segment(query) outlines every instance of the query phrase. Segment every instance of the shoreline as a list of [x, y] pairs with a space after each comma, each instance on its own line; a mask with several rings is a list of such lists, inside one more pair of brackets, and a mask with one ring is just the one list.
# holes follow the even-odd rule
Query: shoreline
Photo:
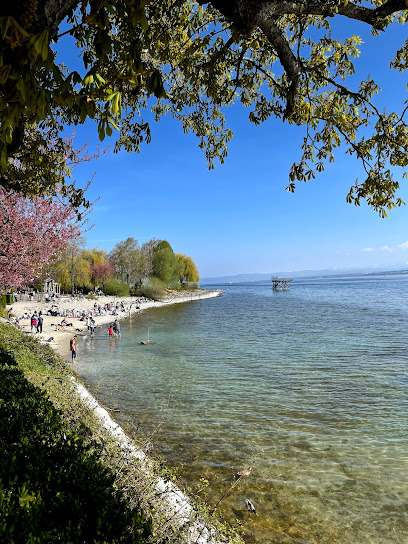
[[[175, 527], [184, 534], [185, 542], [192, 544], [226, 544], [225, 537], [217, 531], [213, 522], [206, 522], [201, 516], [188, 496], [172, 482], [157, 474], [152, 461], [142, 450], [137, 447], [107, 410], [80, 381], [74, 371], [74, 365], [69, 364], [72, 371], [71, 382], [79, 398], [91, 411], [95, 418], [109, 434], [121, 449], [123, 463], [129, 466], [136, 461], [140, 464], [140, 469], [151, 483], [155, 491], [154, 509], [159, 515], [171, 520]], [[112, 322], [115, 318], [124, 319], [145, 309], [198, 300], [219, 297], [223, 292], [219, 290], [208, 291], [202, 290], [187, 293], [169, 293], [165, 300], [159, 301], [148, 300], [140, 301], [136, 306], [134, 297], [121, 298], [115, 297], [99, 297], [98, 302], [104, 301], [105, 303], [122, 301], [131, 304], [129, 308], [115, 316], [111, 314], [98, 316], [96, 322], [96, 326], [102, 326]], [[54, 323], [62, 320], [61, 316], [52, 316], [44, 315], [43, 334], [28, 332], [29, 318], [21, 324], [26, 327], [25, 333], [33, 337], [46, 337], [50, 332], [56, 342], [50, 345], [65, 361], [65, 356], [69, 351], [69, 340], [75, 332], [79, 338], [88, 334], [86, 322], [74, 317], [76, 325], [60, 331], [53, 330]], [[14, 316], [19, 317], [25, 312], [51, 308], [51, 303], [21, 301], [7, 306], [7, 310], [12, 309]], [[75, 308], [93, 305], [96, 301], [87, 299], [78, 301], [71, 298], [67, 300], [60, 299], [60, 304], [64, 309], [71, 310]], [[8, 320], [8, 324], [16, 325]]]
[[[8, 322], [28, 334], [51, 346], [66, 362], [71, 364], [71, 358], [69, 341], [76, 334], [79, 347], [81, 339], [89, 333], [86, 320], [80, 320], [83, 314], [92, 312], [95, 322], [95, 329], [112, 323], [116, 319], [120, 321], [146, 309], [166, 306], [172, 304], [183, 303], [198, 300], [219, 297], [223, 292], [219, 290], [210, 290], [198, 289], [190, 292], [182, 292], [172, 291], [166, 294], [164, 300], [156, 301], [142, 297], [130, 297], [100, 296], [93, 299], [82, 298], [78, 300], [70, 296], [64, 296], [54, 302], [20, 301], [6, 306], [6, 312], [11, 311], [13, 317]], [[41, 309], [44, 322], [42, 333], [31, 332], [30, 318], [23, 315], [32, 315], [35, 310], [38, 314]], [[125, 311], [118, 310], [116, 316], [110, 311], [104, 311], [101, 315], [93, 309], [95, 304], [103, 307], [107, 304], [115, 304], [124, 305]], [[61, 323], [63, 317], [46, 315], [53, 305], [57, 306], [60, 311], [66, 313], [74, 313], [64, 318], [68, 322], [68, 326], [57, 329], [57, 325]], [[19, 318], [20, 325], [16, 325], [15, 318]], [[46, 341], [53, 337], [52, 343]], [[76, 313], [79, 317], [74, 317]]]

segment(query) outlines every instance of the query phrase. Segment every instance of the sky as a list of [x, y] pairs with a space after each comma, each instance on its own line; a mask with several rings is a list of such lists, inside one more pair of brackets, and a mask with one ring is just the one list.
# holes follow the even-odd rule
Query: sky
[[[363, 203], [359, 208], [346, 203], [346, 195], [356, 178], [363, 179], [363, 170], [356, 160], [337, 150], [335, 163], [330, 164], [314, 181], [298, 183], [295, 194], [286, 192], [290, 167], [299, 157], [304, 130], [272, 118], [256, 128], [248, 119], [249, 111], [238, 104], [226, 109], [227, 124], [234, 132], [226, 162], [209, 171], [195, 136], [183, 134], [181, 125], [169, 118], [151, 124], [152, 143], [142, 145], [141, 154], [113, 153], [114, 141], [108, 138], [101, 144], [102, 148], [110, 146], [103, 156], [76, 169], [73, 174], [79, 185], [83, 185], [96, 173], [86, 196], [92, 201], [98, 198], [89, 219], [94, 226], [86, 235], [88, 248], [97, 247], [109, 251], [119, 242], [133, 236], [141, 244], [153, 238], [167, 240], [176, 252], [192, 256], [203, 279], [237, 274], [330, 269], [346, 270], [352, 268], [378, 267], [395, 265], [397, 269], [408, 265], [408, 206], [393, 209], [385, 220]], [[388, 70], [389, 63], [406, 38], [406, 26], [396, 25], [374, 40], [362, 24], [341, 23], [339, 33], [353, 30], [363, 37], [362, 55], [357, 64], [358, 74], [364, 79], [369, 73], [383, 88], [376, 104], [391, 110], [407, 100], [407, 76]], [[99, 142], [95, 123], [91, 121], [76, 129], [76, 144], [88, 143], [90, 151], [94, 151]], [[399, 195], [408, 205], [408, 182], [403, 180]]]

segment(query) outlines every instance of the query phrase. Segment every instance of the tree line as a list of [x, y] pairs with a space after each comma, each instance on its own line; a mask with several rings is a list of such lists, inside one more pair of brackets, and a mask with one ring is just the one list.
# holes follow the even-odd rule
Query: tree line
[[109, 253], [102, 249], [95, 248], [89, 249], [84, 248], [84, 239], [79, 239], [72, 243], [68, 244], [61, 257], [46, 266], [36, 282], [37, 287], [41, 286], [42, 282], [49, 277], [60, 283], [62, 291], [74, 294], [79, 291], [86, 293], [100, 288], [107, 295], [127, 296], [132, 293], [154, 297], [167, 288], [179, 290], [195, 287], [200, 278], [196, 265], [191, 257], [175, 252], [168, 241], [153, 239], [141, 245], [132, 236], [125, 240], [118, 242]]

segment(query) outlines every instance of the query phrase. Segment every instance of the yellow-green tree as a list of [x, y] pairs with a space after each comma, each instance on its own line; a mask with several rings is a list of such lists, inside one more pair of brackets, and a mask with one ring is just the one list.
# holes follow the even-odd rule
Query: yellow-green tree
[[196, 265], [192, 259], [192, 258], [182, 254], [175, 254], [178, 259], [180, 267], [180, 274], [179, 272], [180, 283], [182, 284], [186, 282], [198, 282], [200, 279], [198, 271]]
[[105, 250], [97, 248], [95, 248], [88, 250], [89, 249], [84, 249], [82, 254], [85, 259], [89, 261], [90, 265], [103, 264], [108, 260], [108, 254]]
[[63, 254], [61, 258], [56, 261], [48, 267], [48, 272], [51, 277], [61, 284], [61, 289], [66, 292], [75, 293], [76, 288], [92, 288], [91, 277], [91, 265], [89, 261], [86, 257], [86, 252], [83, 248], [84, 240], [79, 238], [76, 243], [70, 244]]

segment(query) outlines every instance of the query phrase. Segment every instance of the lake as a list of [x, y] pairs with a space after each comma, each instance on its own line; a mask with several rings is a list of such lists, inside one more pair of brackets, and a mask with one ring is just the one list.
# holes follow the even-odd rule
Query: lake
[[[292, 281], [290, 291], [273, 292], [270, 283], [211, 286], [223, 289], [223, 296], [143, 311], [121, 324], [122, 337], [110, 341], [105, 326], [94, 339], [86, 338], [79, 346], [78, 373], [103, 403], [121, 410], [114, 416], [121, 425], [132, 430], [141, 441], [149, 440], [170, 466], [180, 467], [181, 481], [195, 489], [202, 477], [209, 481], [206, 500], [214, 506], [234, 482], [234, 473], [252, 466], [251, 472], [220, 503], [217, 510], [234, 525], [241, 523], [247, 542], [283, 544], [406, 544], [408, 540], [408, 275], [380, 276], [305, 279]], [[245, 497], [255, 504], [258, 516], [250, 515], [245, 508]], [[141, 345], [149, 334], [155, 345]]]

